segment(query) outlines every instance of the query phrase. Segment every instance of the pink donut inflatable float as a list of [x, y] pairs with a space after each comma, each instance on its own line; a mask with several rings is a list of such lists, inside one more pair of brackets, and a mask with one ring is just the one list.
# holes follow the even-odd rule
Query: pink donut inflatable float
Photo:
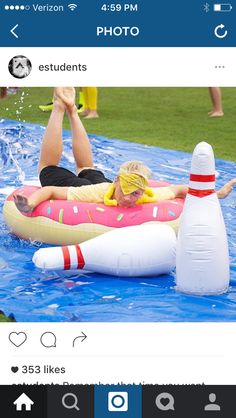
[[[80, 243], [116, 228], [138, 225], [154, 222], [165, 222], [178, 229], [178, 220], [183, 208], [183, 199], [168, 200], [152, 203], [146, 203], [132, 208], [110, 207], [103, 204], [78, 202], [74, 201], [52, 200], [44, 202], [37, 206], [31, 214], [22, 214], [16, 207], [14, 203], [13, 196], [14, 191], [6, 200], [3, 210], [3, 214], [10, 231], [21, 238], [50, 244], [67, 245]], [[30, 196], [38, 188], [34, 186], [25, 186], [16, 190], [26, 196]], [[159, 187], [168, 186], [168, 183], [159, 181], [150, 181], [150, 187]]]

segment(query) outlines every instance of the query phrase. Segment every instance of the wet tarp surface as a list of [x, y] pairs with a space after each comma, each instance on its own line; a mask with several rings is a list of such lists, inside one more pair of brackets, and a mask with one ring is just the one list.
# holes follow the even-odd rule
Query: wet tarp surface
[[[32, 261], [33, 252], [46, 245], [39, 242], [24, 241], [10, 234], [3, 218], [2, 208], [7, 195], [24, 184], [37, 184], [37, 166], [41, 141], [45, 128], [37, 125], [4, 120], [0, 120], [0, 207], [0, 308], [8, 314], [13, 313], [18, 321], [190, 321], [236, 321], [236, 219], [235, 214], [236, 190], [227, 198], [221, 201], [222, 208], [227, 230], [230, 253], [230, 291], [224, 295], [202, 297], [185, 295], [175, 292], [175, 273], [154, 278], [120, 278], [80, 272], [44, 272], [36, 269]], [[90, 137], [96, 166], [105, 172], [108, 178], [113, 179], [121, 163], [128, 160], [135, 159], [144, 161], [153, 170], [153, 178], [167, 181], [176, 184], [187, 183], [191, 160], [191, 154], [133, 143], [91, 135]], [[217, 189], [227, 181], [236, 176], [236, 163], [217, 159], [216, 163], [217, 177]], [[64, 150], [61, 165], [74, 171], [70, 131], [64, 131]], [[198, 137], [196, 143], [202, 140]]]

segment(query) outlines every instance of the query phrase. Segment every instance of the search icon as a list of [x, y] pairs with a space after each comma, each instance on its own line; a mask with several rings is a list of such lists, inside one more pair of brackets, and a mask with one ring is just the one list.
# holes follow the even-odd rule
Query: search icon
[[[78, 406], [78, 400], [77, 396], [73, 393], [66, 393], [62, 398], [62, 405], [67, 409], [76, 409], [78, 411], [81, 409]], [[69, 402], [66, 400], [72, 398], [72, 404], [70, 400], [69, 401]]]

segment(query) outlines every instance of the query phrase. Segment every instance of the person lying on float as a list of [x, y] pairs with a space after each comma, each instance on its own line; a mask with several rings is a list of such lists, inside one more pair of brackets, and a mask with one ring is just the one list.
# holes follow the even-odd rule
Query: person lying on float
[[[53, 109], [42, 142], [39, 165], [39, 177], [42, 187], [27, 198], [23, 194], [15, 193], [13, 197], [18, 210], [24, 213], [29, 213], [42, 202], [52, 199], [69, 200], [84, 202], [103, 203], [108, 206], [117, 206], [127, 208], [146, 203], [185, 197], [188, 191], [188, 185], [173, 185], [164, 187], [152, 188], [148, 187], [148, 181], [150, 177], [150, 169], [143, 163], [139, 161], [129, 161], [122, 164], [114, 181], [108, 180], [102, 172], [94, 168], [91, 146], [85, 129], [79, 117], [75, 103], [75, 89], [71, 87], [54, 89], [54, 96]], [[59, 165], [63, 150], [62, 132], [63, 128], [63, 120], [66, 112], [70, 122], [72, 134], [72, 149], [76, 165], [76, 174]], [[224, 198], [229, 194], [236, 183], [235, 178], [224, 185], [217, 193], [219, 198]]]

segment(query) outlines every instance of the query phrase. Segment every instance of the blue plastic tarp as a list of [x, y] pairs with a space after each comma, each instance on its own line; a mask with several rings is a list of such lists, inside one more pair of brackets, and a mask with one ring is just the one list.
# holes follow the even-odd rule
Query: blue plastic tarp
[[[177, 293], [175, 289], [175, 273], [155, 278], [118, 278], [89, 273], [73, 272], [45, 272], [37, 270], [32, 262], [32, 255], [43, 243], [25, 241], [10, 235], [2, 214], [2, 208], [7, 195], [22, 184], [37, 184], [37, 168], [41, 139], [46, 128], [36, 125], [4, 120], [0, 120], [0, 168], [1, 172], [0, 187], [0, 278], [0, 308], [8, 314], [13, 313], [18, 321], [189, 321], [236, 321], [236, 222], [235, 215], [236, 191], [221, 202], [227, 230], [230, 253], [230, 270], [231, 284], [229, 293], [216, 296], [193, 296]], [[187, 183], [191, 160], [191, 154], [92, 135], [90, 136], [96, 166], [104, 171], [109, 178], [113, 179], [121, 163], [128, 160], [135, 159], [144, 161], [153, 171], [153, 178], [160, 179], [176, 184]], [[216, 163], [217, 175], [217, 189], [227, 181], [236, 176], [236, 163], [217, 159]], [[71, 148], [71, 135], [69, 131], [64, 131], [64, 151], [61, 164], [74, 171], [74, 166]]]

